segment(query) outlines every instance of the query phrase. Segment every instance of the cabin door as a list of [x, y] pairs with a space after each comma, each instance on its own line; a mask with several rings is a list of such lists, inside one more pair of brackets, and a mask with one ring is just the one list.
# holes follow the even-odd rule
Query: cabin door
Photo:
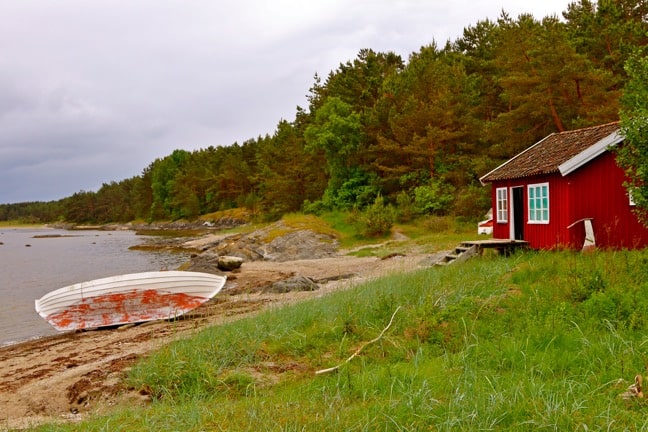
[[523, 195], [524, 189], [523, 187], [513, 187], [511, 190], [511, 201], [512, 205], [511, 214], [512, 219], [510, 227], [510, 238], [517, 240], [524, 240], [524, 199]]

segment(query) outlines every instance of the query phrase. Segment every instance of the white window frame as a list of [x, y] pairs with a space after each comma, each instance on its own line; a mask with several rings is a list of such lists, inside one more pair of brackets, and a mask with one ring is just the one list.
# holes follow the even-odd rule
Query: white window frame
[[631, 188], [627, 190], [628, 194], [629, 204], [631, 206], [636, 206], [636, 203], [634, 199], [634, 188]]
[[[527, 206], [528, 208], [527, 217], [528, 215], [527, 224], [549, 224], [550, 218], [550, 197], [549, 182], [533, 184], [527, 185]], [[537, 196], [537, 191], [541, 191], [541, 195]], [[542, 193], [546, 191], [546, 196]]]
[[496, 219], [497, 223], [508, 223], [508, 208], [509, 210], [508, 201], [508, 188], [504, 187], [505, 188], [496, 188]]

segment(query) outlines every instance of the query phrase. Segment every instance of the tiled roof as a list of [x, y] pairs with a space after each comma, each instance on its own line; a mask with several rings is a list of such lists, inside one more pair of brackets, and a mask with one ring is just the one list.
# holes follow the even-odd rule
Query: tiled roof
[[482, 183], [547, 174], [558, 172], [559, 166], [611, 134], [619, 130], [619, 121], [602, 125], [558, 133], [553, 133], [487, 174], [481, 178]]

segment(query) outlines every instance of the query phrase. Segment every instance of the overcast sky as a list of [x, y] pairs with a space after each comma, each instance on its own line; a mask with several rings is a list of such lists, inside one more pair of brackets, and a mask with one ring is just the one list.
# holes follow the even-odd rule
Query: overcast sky
[[139, 175], [150, 163], [178, 149], [191, 150], [240, 142], [273, 133], [280, 119], [293, 121], [297, 106], [307, 107], [306, 96], [316, 73], [324, 77], [342, 63], [354, 59], [362, 48], [398, 53], [404, 58], [435, 41], [440, 46], [461, 36], [463, 29], [485, 18], [496, 19], [503, 9], [514, 18], [525, 11], [539, 18], [555, 14], [560, 17], [570, 0], [237, 0], [0, 0], [0, 203], [57, 200], [82, 190], [97, 191], [101, 185]]

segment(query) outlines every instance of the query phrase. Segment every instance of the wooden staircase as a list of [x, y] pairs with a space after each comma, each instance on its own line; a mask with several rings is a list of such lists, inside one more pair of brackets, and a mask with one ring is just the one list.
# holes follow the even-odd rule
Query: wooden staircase
[[478, 246], [473, 244], [468, 244], [463, 242], [455, 248], [454, 251], [446, 255], [434, 264], [436, 265], [443, 266], [448, 265], [454, 263], [460, 263], [465, 261], [470, 258], [479, 254], [479, 250]]
[[490, 239], [488, 240], [463, 241], [450, 253], [445, 256], [435, 263], [435, 265], [443, 266], [455, 263], [461, 263], [474, 256], [483, 254], [484, 249], [488, 248], [496, 250], [500, 255], [509, 256], [516, 248], [528, 248], [528, 242], [521, 240]]

